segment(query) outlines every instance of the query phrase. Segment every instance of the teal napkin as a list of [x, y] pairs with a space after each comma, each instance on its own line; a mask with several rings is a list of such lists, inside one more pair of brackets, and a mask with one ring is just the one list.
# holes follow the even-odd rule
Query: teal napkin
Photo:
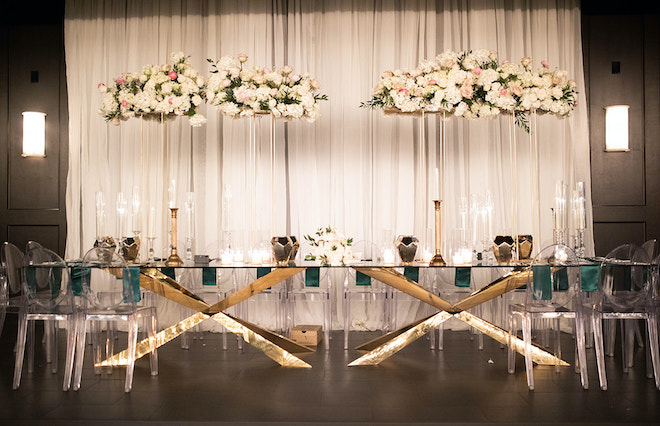
[[583, 292], [596, 292], [598, 288], [598, 283], [600, 276], [600, 265], [589, 265], [587, 266], [581, 266], [581, 284]]
[[313, 268], [308, 268], [305, 272], [305, 287], [319, 287], [320, 283], [319, 284], [320, 278], [319, 280], [320, 274], [320, 268], [318, 267], [311, 267]]
[[162, 267], [161, 270], [161, 272], [171, 278], [171, 279], [176, 280], [176, 278], [175, 269], [172, 267]]
[[419, 268], [406, 266], [405, 268], [404, 266], [404, 276], [409, 279], [418, 283], [419, 281]]
[[136, 303], [140, 302], [141, 296], [139, 281], [140, 277], [140, 271], [139, 267], [131, 266], [127, 268], [129, 273], [122, 276], [123, 290], [123, 299], [124, 303], [130, 303], [130, 297], [129, 299], [131, 288], [133, 293], [133, 301]]
[[207, 286], [216, 285], [216, 278], [217, 274], [216, 268], [205, 267], [202, 271], [202, 284]]
[[371, 285], [371, 279], [369, 276], [362, 273], [358, 271], [356, 271], [356, 285], [359, 286], [367, 286]]
[[470, 287], [471, 277], [471, 267], [457, 267], [455, 274], [455, 287]]
[[271, 272], [271, 268], [265, 267], [258, 267], [257, 270], [257, 279], [258, 279], [266, 275]]
[[550, 265], [532, 265], [533, 279], [533, 294], [534, 300], [552, 300], [552, 292], [551, 269]]
[[553, 291], [566, 291], [569, 289], [569, 285], [568, 272], [567, 268], [561, 268], [553, 273]]

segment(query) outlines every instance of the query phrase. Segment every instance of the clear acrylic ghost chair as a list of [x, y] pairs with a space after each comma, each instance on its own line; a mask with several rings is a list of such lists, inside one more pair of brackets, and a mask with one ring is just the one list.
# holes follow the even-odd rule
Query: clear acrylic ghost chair
[[[69, 390], [73, 368], [76, 331], [76, 315], [77, 311], [68, 268], [64, 261], [55, 253], [37, 244], [29, 245], [25, 255], [22, 272], [22, 281], [26, 302], [24, 308], [19, 311], [19, 319], [13, 388], [17, 389], [20, 385], [28, 328], [28, 322], [41, 320], [45, 323], [56, 323], [60, 321], [66, 321], [67, 335], [67, 346], [63, 390]], [[53, 373], [57, 372], [57, 334], [53, 333], [55, 339], [51, 344], [54, 348], [54, 359], [51, 363]]]
[[[209, 263], [190, 271], [195, 273], [195, 278], [192, 284], [191, 290], [210, 305], [214, 304], [226, 298], [236, 290], [236, 282], [234, 272], [234, 268], [222, 265], [221, 258], [221, 249], [218, 241], [214, 241], [206, 246], [201, 254], [208, 256]], [[206, 322], [212, 327], [212, 330], [218, 330], [222, 332], [223, 350], [227, 350], [228, 346], [228, 330], [224, 327], [217, 323]], [[226, 312], [232, 315], [236, 313], [237, 307], [233, 306]], [[237, 337], [238, 349], [242, 349], [242, 338]], [[191, 310], [183, 308], [186, 312], [186, 316], [190, 315]], [[199, 339], [203, 341], [203, 334], [199, 332]], [[200, 327], [196, 325], [196, 330]]]
[[24, 256], [23, 252], [16, 246], [8, 242], [4, 242], [0, 248], [0, 265], [2, 269], [2, 278], [0, 278], [0, 308], [2, 317], [0, 323], [0, 333], [1, 333], [5, 317], [7, 312], [18, 313], [20, 307], [25, 304], [25, 299], [22, 291], [21, 278], [21, 272]]
[[[433, 314], [437, 311], [429, 305], [407, 294], [395, 289], [385, 289], [390, 292], [386, 296], [390, 305], [387, 310], [389, 316], [388, 323], [388, 330], [394, 330], [411, 322]], [[436, 274], [437, 271], [433, 268], [421, 268], [409, 266], [395, 268], [395, 270], [410, 279], [414, 281], [423, 288], [435, 294]], [[435, 339], [436, 331], [434, 330], [428, 334], [431, 349], [435, 349]]]
[[[129, 267], [121, 256], [112, 249], [93, 248], [84, 255], [82, 263], [82, 305], [79, 317], [73, 389], [80, 389], [84, 356], [86, 331], [89, 323], [92, 341], [94, 370], [97, 375], [101, 373], [100, 363], [103, 361], [101, 343], [101, 328], [104, 323], [125, 322], [128, 326], [127, 350], [125, 392], [129, 392], [132, 386], [139, 321], [144, 319], [150, 340], [155, 337], [157, 326], [156, 307], [141, 304], [139, 285], [139, 267]], [[157, 351], [155, 348], [150, 354], [150, 363], [151, 375], [157, 375], [158, 369]], [[105, 355], [107, 359], [114, 354], [114, 348], [106, 348]], [[113, 341], [108, 339], [104, 342]]]
[[[280, 334], [285, 334], [286, 319], [285, 316], [286, 292], [286, 281], [277, 284], [253, 296], [236, 306], [240, 313], [241, 317], [252, 323]], [[270, 272], [273, 268], [269, 266], [259, 267], [256, 266], [237, 269], [235, 271], [236, 281], [238, 290]]]
[[286, 318], [286, 328], [289, 333], [295, 325], [306, 324], [318, 324], [320, 311], [321, 318], [323, 328], [325, 349], [329, 350], [332, 309], [331, 304], [331, 282], [328, 268], [322, 267], [309, 267], [304, 272], [297, 274], [290, 278], [287, 286], [285, 314]]
[[[346, 268], [343, 290], [343, 309], [344, 349], [347, 350], [349, 333], [352, 329], [363, 330], [381, 330], [385, 333], [391, 330], [392, 291], [390, 287], [371, 278], [351, 268]], [[353, 244], [351, 250], [357, 261], [363, 262], [365, 266], [382, 263], [382, 257], [380, 249], [372, 242], [364, 240]]]
[[[532, 261], [526, 291], [525, 303], [509, 305], [509, 338], [516, 335], [515, 321], [520, 318], [522, 325], [522, 333], [525, 346], [525, 363], [529, 390], [534, 390], [533, 362], [531, 354], [533, 327], [540, 326], [542, 334], [549, 323], [554, 336], [554, 355], [560, 360], [562, 355], [560, 341], [560, 318], [571, 319], [575, 325], [575, 345], [582, 386], [584, 389], [588, 389], [584, 317], [581, 287], [581, 271], [578, 258], [572, 249], [564, 245], [552, 245], [542, 249]], [[508, 352], [508, 370], [511, 374], [515, 372], [515, 350], [511, 339], [509, 339]], [[555, 368], [559, 373], [559, 364]]]
[[[638, 320], [643, 320], [647, 326], [648, 338], [647, 363], [647, 376], [655, 378], [656, 385], [660, 390], [660, 359], [658, 343], [658, 305], [652, 286], [657, 276], [657, 264], [652, 264], [646, 251], [640, 247], [632, 244], [624, 244], [611, 251], [602, 262], [597, 299], [591, 304], [595, 346], [602, 389], [607, 389], [607, 383], [604, 358], [604, 339], [614, 340], [616, 329], [614, 324], [617, 319], [621, 321], [621, 337], [624, 372], [628, 373], [633, 366], [633, 356], [635, 332], [634, 327]], [[607, 326], [604, 334], [603, 325], [604, 321]]]
[[[446, 268], [435, 268], [431, 270], [435, 275], [432, 288], [438, 296], [449, 303], [454, 304], [467, 297], [471, 294], [476, 291], [475, 281], [472, 277], [472, 268], [468, 266], [464, 267]], [[438, 349], [442, 350], [444, 346], [444, 330], [445, 322], [438, 327]], [[479, 351], [483, 349], [483, 333], [471, 331], [477, 335], [478, 347]], [[469, 311], [480, 317], [482, 316], [481, 306], [479, 305]]]

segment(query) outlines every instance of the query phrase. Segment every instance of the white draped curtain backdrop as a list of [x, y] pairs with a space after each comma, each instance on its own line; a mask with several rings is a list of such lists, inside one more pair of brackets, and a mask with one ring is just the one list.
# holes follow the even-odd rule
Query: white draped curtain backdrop
[[[168, 185], [176, 182], [180, 249], [189, 230], [185, 207], [188, 192], [194, 193], [194, 251], [201, 254], [208, 246], [230, 244], [244, 251], [276, 234], [302, 236], [328, 225], [357, 240], [371, 240], [382, 246], [401, 234], [417, 234], [425, 247], [432, 247], [433, 199], [442, 197], [445, 259], [456, 242], [461, 201], [490, 194], [493, 200], [492, 235], [513, 234], [512, 185], [518, 184], [518, 233], [533, 233], [529, 136], [516, 129], [517, 170], [512, 170], [508, 117], [485, 120], [448, 119], [447, 123], [445, 168], [439, 158], [440, 118], [429, 115], [423, 126], [426, 144], [420, 147], [419, 118], [384, 116], [382, 112], [359, 107], [369, 99], [384, 70], [416, 68], [417, 64], [447, 50], [491, 49], [512, 62], [530, 56], [537, 67], [543, 59], [563, 70], [577, 83], [578, 106], [567, 120], [544, 115], [538, 119], [540, 162], [540, 246], [552, 242], [552, 213], [556, 181], [563, 180], [571, 190], [579, 180], [586, 183], [587, 211], [591, 212], [588, 128], [581, 43], [579, 0], [421, 1], [277, 1], [141, 0], [105, 1], [68, 0], [66, 4], [65, 41], [69, 118], [69, 166], [66, 201], [68, 230], [66, 257], [80, 258], [95, 242], [95, 192], [102, 191], [106, 200], [106, 229], [116, 236], [115, 198], [122, 191], [129, 201], [136, 190], [141, 193], [141, 214], [138, 227], [146, 231], [150, 207], [156, 210], [156, 257], [167, 257]], [[256, 191], [249, 191], [249, 119], [225, 118], [211, 106], [201, 107], [209, 122], [193, 129], [184, 117], [165, 125], [133, 119], [116, 126], [106, 123], [98, 112], [102, 100], [96, 86], [147, 64], [167, 64], [171, 52], [184, 52], [198, 71], [208, 78], [210, 60], [245, 52], [249, 58], [245, 66], [276, 67], [286, 65], [317, 78], [329, 100], [320, 102], [321, 116], [315, 121], [275, 121], [275, 152], [271, 160], [268, 116], [257, 119]], [[587, 254], [593, 253], [592, 220], [588, 215]], [[341, 294], [341, 281], [334, 283], [335, 299]], [[334, 320], [337, 327], [342, 303], [338, 302]], [[438, 189], [437, 177], [444, 178], [443, 190]], [[256, 204], [256, 215], [249, 214]]]

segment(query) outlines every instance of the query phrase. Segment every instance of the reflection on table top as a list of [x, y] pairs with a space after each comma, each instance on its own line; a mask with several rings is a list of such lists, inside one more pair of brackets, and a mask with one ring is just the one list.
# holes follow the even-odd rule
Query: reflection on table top
[[[264, 264], [238, 263], [223, 263], [218, 260], [212, 260], [207, 263], [184, 262], [182, 266], [167, 266], [164, 262], [142, 263], [130, 263], [126, 265], [143, 268], [181, 268], [185, 269], [216, 268], [239, 269], [244, 268], [248, 269], [263, 268], [312, 268], [317, 267], [333, 269], [354, 267], [359, 268], [382, 268], [386, 269], [411, 267], [429, 269], [478, 268], [509, 268], [518, 269], [530, 266], [530, 262], [513, 262], [505, 264], [480, 263], [468, 264], [448, 264], [441, 266], [431, 265], [427, 262], [414, 262], [410, 264], [397, 263], [391, 264], [385, 264], [381, 262], [371, 261], [363, 261], [342, 265], [321, 265], [312, 261], [303, 261], [287, 266], [281, 266], [274, 263]], [[588, 258], [586, 259], [581, 259], [579, 264], [567, 265], [556, 265], [571, 267], [600, 265], [603, 259], [597, 258]], [[66, 260], [67, 266], [82, 266], [82, 260]], [[38, 266], [49, 266], [44, 264]]]

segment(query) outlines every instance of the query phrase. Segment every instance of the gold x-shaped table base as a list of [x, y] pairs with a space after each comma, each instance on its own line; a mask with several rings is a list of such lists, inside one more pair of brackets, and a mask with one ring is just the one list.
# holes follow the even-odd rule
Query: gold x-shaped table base
[[[515, 289], [527, 283], [529, 273], [529, 269], [515, 269], [457, 303], [451, 304], [420, 286], [414, 281], [406, 277], [392, 268], [353, 267], [358, 271], [432, 306], [440, 310], [440, 312], [424, 319], [420, 320], [359, 346], [357, 350], [366, 350], [370, 352], [350, 363], [349, 366], [376, 365], [383, 361], [435, 328], [453, 316], [503, 344], [508, 344], [510, 339], [515, 350], [524, 355], [525, 345], [523, 341], [493, 324], [467, 312], [467, 310]], [[532, 358], [535, 363], [543, 365], [567, 365], [569, 364], [544, 350], [536, 346], [532, 346]]]
[[[198, 312], [193, 315], [161, 331], [154, 336], [138, 343], [134, 356], [136, 360], [147, 354], [209, 318], [221, 324], [231, 332], [241, 337], [249, 344], [261, 350], [269, 357], [284, 367], [311, 368], [311, 366], [292, 354], [314, 352], [310, 348], [298, 344], [284, 337], [222, 312], [227, 309], [305, 270], [307, 268], [278, 268], [230, 295], [221, 301], [213, 305], [209, 305], [196, 295], [157, 269], [153, 268], [141, 268], [140, 283], [141, 287]], [[126, 365], [129, 355], [127, 351], [123, 351], [103, 361], [99, 366]]]

